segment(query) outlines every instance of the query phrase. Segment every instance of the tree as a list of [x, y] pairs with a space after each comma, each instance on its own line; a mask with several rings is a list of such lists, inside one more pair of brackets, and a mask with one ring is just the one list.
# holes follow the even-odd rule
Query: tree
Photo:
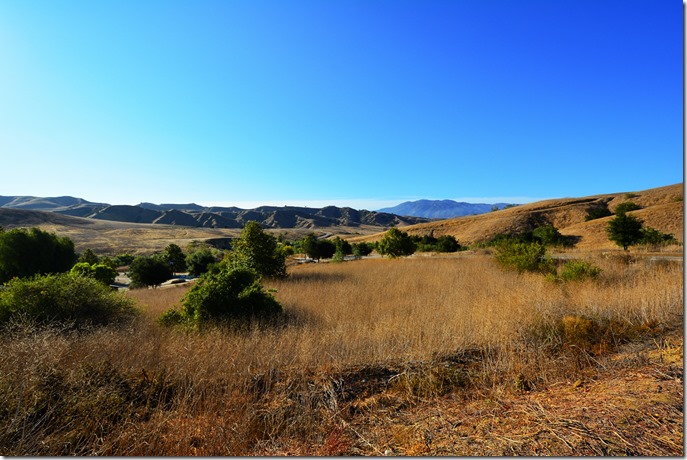
[[91, 264], [84, 262], [77, 262], [70, 271], [71, 275], [76, 275], [93, 278], [108, 286], [115, 282], [117, 274], [116, 270], [109, 266], [101, 263]]
[[342, 253], [343, 255], [347, 255], [352, 254], [352, 247], [350, 243], [348, 241], [337, 236], [333, 240], [334, 243], [336, 248], [336, 251]]
[[129, 271], [129, 276], [132, 282], [131, 287], [155, 286], [159, 286], [162, 282], [166, 281], [172, 277], [172, 273], [167, 263], [162, 257], [156, 256], [138, 256], [132, 262]]
[[370, 244], [363, 242], [358, 243], [354, 243], [352, 246], [352, 252], [355, 257], [359, 259], [360, 258], [368, 255], [372, 252], [372, 248]]
[[89, 264], [90, 265], [97, 264], [100, 260], [98, 256], [90, 249], [86, 249], [84, 252], [79, 255], [78, 262], [80, 263], [84, 262]]
[[310, 233], [301, 240], [300, 245], [301, 251], [308, 257], [319, 260], [320, 256], [318, 249], [318, 239], [314, 233]]
[[377, 245], [377, 251], [382, 255], [386, 255], [392, 258], [411, 255], [415, 252], [416, 246], [410, 236], [405, 232], [401, 231], [396, 228], [391, 228]]
[[336, 245], [333, 241], [326, 239], [317, 240], [317, 245], [319, 257], [326, 259], [331, 259], [336, 252]]
[[451, 235], [443, 235], [438, 238], [436, 245], [438, 252], [447, 252], [447, 253], [459, 251], [461, 247], [456, 238]]
[[229, 264], [233, 267], [239, 267], [249, 269], [254, 271], [261, 276], [276, 278], [282, 278], [286, 277], [285, 254], [278, 249], [278, 244], [276, 238], [264, 232], [258, 223], [250, 220], [245, 226], [239, 238], [234, 241], [232, 245], [233, 249], [229, 257]]
[[208, 248], [203, 248], [188, 255], [185, 262], [190, 275], [193, 276], [199, 276], [207, 272], [212, 264], [214, 264], [218, 261]]
[[608, 222], [607, 231], [609, 239], [617, 244], [625, 250], [630, 246], [641, 241], [643, 235], [642, 231], [643, 223], [639, 218], [629, 215], [625, 213], [621, 213]]
[[39, 274], [57, 273], [69, 271], [76, 259], [73, 242], [67, 237], [59, 237], [52, 233], [46, 232], [36, 228], [29, 229], [15, 229], [8, 231], [0, 232], [0, 283], [4, 283], [14, 277], [24, 278]]
[[169, 265], [172, 272], [183, 272], [187, 271], [186, 256], [178, 245], [172, 243], [168, 245], [165, 249], [164, 257]]

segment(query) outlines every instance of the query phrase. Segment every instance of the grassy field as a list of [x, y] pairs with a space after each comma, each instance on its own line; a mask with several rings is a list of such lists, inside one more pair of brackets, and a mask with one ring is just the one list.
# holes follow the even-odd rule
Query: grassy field
[[0, 363], [1, 453], [5, 455], [455, 455], [683, 455], [682, 376], [683, 264], [655, 262], [623, 256], [590, 256], [603, 271], [598, 279], [574, 283], [555, 283], [538, 274], [503, 271], [487, 253], [448, 258], [432, 257], [291, 266], [288, 280], [266, 282], [287, 312], [280, 324], [254, 326], [240, 330], [213, 329], [200, 333], [164, 329], [154, 322], [161, 312], [178, 303], [188, 287], [129, 291], [142, 309], [141, 317], [126, 327], [74, 332], [18, 324], [3, 336]]

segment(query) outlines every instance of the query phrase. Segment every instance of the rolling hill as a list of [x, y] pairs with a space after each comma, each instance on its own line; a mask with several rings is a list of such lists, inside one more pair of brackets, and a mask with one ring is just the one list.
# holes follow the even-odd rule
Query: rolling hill
[[[606, 207], [612, 212], [618, 204], [631, 200], [643, 208], [629, 213], [642, 219], [646, 225], [671, 234], [679, 241], [683, 242], [684, 216], [683, 183], [667, 186], [636, 192], [626, 192], [607, 194], [578, 198], [565, 198], [541, 201], [474, 216], [467, 216], [407, 226], [403, 230], [412, 235], [424, 235], [432, 233], [436, 237], [446, 234], [456, 237], [463, 245], [487, 241], [497, 235], [504, 233], [515, 233], [548, 223], [555, 225], [563, 235], [578, 237], [577, 247], [583, 249], [611, 249], [617, 247], [607, 238], [606, 227], [612, 216], [588, 221], [584, 220], [591, 208]], [[383, 233], [358, 237], [352, 241], [373, 241], [381, 239]]]
[[90, 202], [80, 198], [69, 197], [41, 198], [29, 196], [0, 196], [0, 209], [16, 209], [51, 212], [65, 215], [92, 219], [131, 223], [176, 225], [180, 226], [235, 229], [242, 228], [249, 221], [256, 221], [266, 228], [285, 229], [299, 228], [356, 227], [364, 225], [382, 227], [403, 226], [427, 221], [428, 219], [407, 216], [403, 217], [388, 213], [330, 206], [323, 208], [315, 208], [286, 206], [282, 207], [266, 206], [250, 209], [243, 209], [235, 207], [203, 207], [194, 203], [186, 204], [162, 204], [142, 203], [138, 205], [114, 205]]

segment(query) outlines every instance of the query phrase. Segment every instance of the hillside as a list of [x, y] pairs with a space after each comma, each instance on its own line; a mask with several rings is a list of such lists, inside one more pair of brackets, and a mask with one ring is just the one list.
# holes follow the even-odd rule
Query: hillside
[[[611, 249], [616, 247], [607, 237], [605, 228], [612, 217], [584, 221], [589, 209], [597, 207], [607, 207], [612, 213], [618, 204], [630, 200], [643, 208], [630, 213], [644, 220], [646, 225], [671, 234], [679, 241], [683, 243], [683, 183], [668, 186], [636, 192], [626, 192], [597, 195], [579, 198], [565, 198], [541, 201], [479, 215], [462, 217], [408, 226], [402, 229], [412, 235], [425, 235], [431, 233], [436, 237], [446, 234], [454, 236], [463, 244], [471, 244], [486, 241], [501, 233], [513, 233], [531, 229], [538, 225], [549, 223], [557, 227], [563, 235], [578, 237], [577, 247], [583, 249]], [[374, 241], [381, 238], [382, 233], [355, 238], [354, 241]]]

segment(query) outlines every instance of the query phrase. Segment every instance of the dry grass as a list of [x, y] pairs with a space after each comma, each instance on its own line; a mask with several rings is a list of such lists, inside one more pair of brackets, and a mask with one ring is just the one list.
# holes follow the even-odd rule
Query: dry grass
[[[374, 419], [374, 415], [398, 413], [438, 401], [448, 411], [464, 397], [487, 403], [532, 391], [543, 391], [575, 376], [583, 377], [627, 341], [657, 338], [681, 327], [683, 307], [682, 265], [596, 256], [594, 262], [604, 270], [598, 280], [572, 284], [554, 284], [540, 275], [503, 272], [488, 255], [468, 255], [452, 258], [418, 258], [293, 266], [288, 280], [268, 283], [288, 314], [282, 324], [233, 332], [217, 329], [201, 334], [162, 329], [154, 321], [160, 313], [178, 302], [188, 287], [133, 291], [129, 294], [145, 307], [144, 315], [128, 327], [68, 335], [56, 330], [18, 329], [2, 336], [4, 354], [0, 358], [0, 412], [5, 432], [0, 438], [4, 455], [249, 455], [299, 454], [303, 455], [384, 454], [390, 438], [399, 447], [388, 451], [407, 455], [431, 453], [432, 441], [412, 427], [402, 427], [391, 417]], [[648, 437], [637, 443], [639, 455], [679, 455], [678, 451], [660, 447]], [[437, 452], [455, 455], [494, 454], [478, 444]], [[566, 329], [565, 317], [572, 318], [586, 326]], [[548, 453], [566, 455], [571, 453], [565, 443]], [[592, 340], [586, 350], [575, 338]], [[377, 420], [384, 429], [370, 427], [369, 420]]]

